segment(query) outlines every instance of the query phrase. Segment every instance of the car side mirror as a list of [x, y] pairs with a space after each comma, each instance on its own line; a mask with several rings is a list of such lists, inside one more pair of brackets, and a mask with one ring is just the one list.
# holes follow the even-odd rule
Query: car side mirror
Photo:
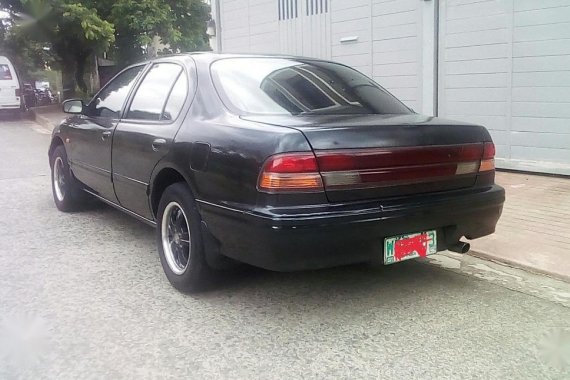
[[65, 113], [74, 114], [80, 114], [82, 113], [84, 108], [84, 104], [82, 100], [75, 99], [71, 99], [63, 102], [63, 110]]

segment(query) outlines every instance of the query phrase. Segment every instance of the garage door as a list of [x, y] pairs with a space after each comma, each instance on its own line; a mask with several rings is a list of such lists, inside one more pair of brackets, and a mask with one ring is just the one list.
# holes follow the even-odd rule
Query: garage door
[[439, 86], [438, 111], [441, 116], [480, 123], [489, 128], [497, 146], [498, 167], [570, 175], [570, 0], [441, 0], [440, 4], [439, 27]]

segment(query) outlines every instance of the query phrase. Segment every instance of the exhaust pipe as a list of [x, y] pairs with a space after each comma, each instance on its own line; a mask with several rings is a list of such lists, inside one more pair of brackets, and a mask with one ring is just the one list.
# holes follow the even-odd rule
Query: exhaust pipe
[[448, 247], [449, 250], [458, 253], [463, 254], [467, 253], [470, 249], [470, 244], [465, 242], [458, 241], [458, 242]]

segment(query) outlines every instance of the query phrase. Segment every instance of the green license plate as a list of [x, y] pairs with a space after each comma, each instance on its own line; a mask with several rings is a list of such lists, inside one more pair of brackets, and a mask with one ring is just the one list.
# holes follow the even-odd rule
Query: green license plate
[[387, 265], [414, 258], [423, 257], [437, 253], [437, 236], [435, 230], [429, 230], [429, 231], [389, 237], [384, 240], [384, 264]]

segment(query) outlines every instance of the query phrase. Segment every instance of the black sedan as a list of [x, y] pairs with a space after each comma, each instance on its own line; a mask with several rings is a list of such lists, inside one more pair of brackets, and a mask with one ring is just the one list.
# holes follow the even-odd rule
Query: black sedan
[[470, 247], [460, 238], [474, 239], [493, 233], [504, 203], [504, 190], [495, 184], [494, 146], [487, 130], [481, 126], [418, 115], [369, 78], [347, 66], [327, 61], [294, 57], [227, 55], [204, 53], [166, 57], [128, 67], [111, 80], [87, 105], [78, 99], [64, 102], [64, 110], [73, 115], [54, 130], [49, 155], [55, 204], [62, 211], [78, 211], [89, 196], [101, 200], [149, 224], [156, 226], [158, 251], [166, 276], [177, 289], [184, 291], [198, 290], [215, 270], [237, 261], [277, 271], [304, 270], [371, 261], [390, 264], [448, 249], [465, 253]]

